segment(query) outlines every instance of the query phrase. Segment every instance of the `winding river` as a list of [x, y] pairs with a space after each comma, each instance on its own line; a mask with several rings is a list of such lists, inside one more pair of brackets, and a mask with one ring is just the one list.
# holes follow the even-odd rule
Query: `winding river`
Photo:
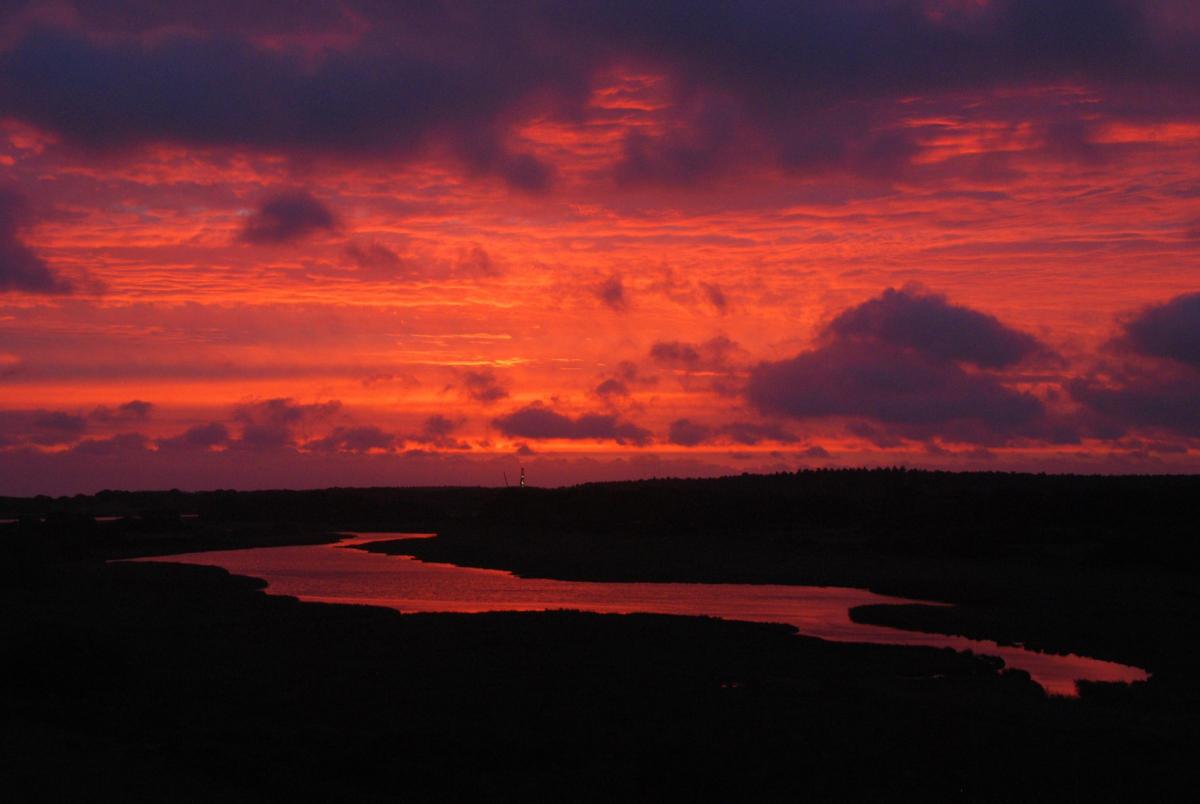
[[647, 613], [712, 616], [725, 619], [790, 624], [803, 634], [833, 641], [952, 648], [1001, 658], [1007, 666], [1024, 670], [1051, 695], [1076, 696], [1076, 680], [1131, 682], [1145, 680], [1149, 675], [1141, 669], [1082, 656], [1048, 654], [992, 642], [851, 622], [848, 610], [859, 605], [923, 603], [852, 588], [779, 585], [565, 581], [518, 577], [509, 572], [423, 562], [408, 556], [393, 556], [346, 548], [373, 541], [428, 537], [433, 534], [357, 533], [336, 544], [263, 548], [194, 553], [142, 560], [218, 566], [234, 574], [265, 579], [268, 593], [291, 596], [307, 601], [384, 606], [402, 612], [448, 612], [533, 611], [572, 609], [601, 613]]

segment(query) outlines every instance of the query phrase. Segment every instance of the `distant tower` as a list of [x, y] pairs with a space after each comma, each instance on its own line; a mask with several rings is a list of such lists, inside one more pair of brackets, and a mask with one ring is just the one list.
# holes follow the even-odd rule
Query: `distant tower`
[[520, 470], [519, 488], [526, 488], [526, 480], [525, 469], [522, 467]]

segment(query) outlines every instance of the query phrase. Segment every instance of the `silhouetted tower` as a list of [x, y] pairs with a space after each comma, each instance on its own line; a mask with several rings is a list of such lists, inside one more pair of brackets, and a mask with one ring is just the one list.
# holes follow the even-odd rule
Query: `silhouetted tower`
[[520, 471], [519, 487], [523, 489], [526, 487], [526, 482], [525, 469], [522, 467]]

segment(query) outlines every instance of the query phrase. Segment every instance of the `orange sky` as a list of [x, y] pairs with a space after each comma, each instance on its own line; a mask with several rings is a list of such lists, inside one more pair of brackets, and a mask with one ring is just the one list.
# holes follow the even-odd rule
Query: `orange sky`
[[[0, 493], [71, 492], [126, 485], [193, 487], [410, 483], [497, 483], [521, 464], [545, 485], [596, 478], [904, 463], [933, 467], [1111, 471], [1196, 471], [1197, 422], [1138, 417], [1097, 425], [1074, 381], [1085, 378], [1130, 392], [1158, 355], [1128, 349], [1123, 327], [1142, 313], [1200, 289], [1200, 117], [1117, 113], [1108, 86], [1084, 76], [887, 98], [886, 131], [906, 142], [904, 158], [877, 170], [848, 162], [801, 168], [757, 156], [779, 146], [769, 126], [739, 111], [721, 151], [695, 146], [717, 165], [679, 176], [658, 168], [629, 176], [638, 143], [697, 142], [706, 138], [671, 67], [614, 58], [594, 68], [572, 114], [523, 99], [494, 120], [503, 153], [526, 156], [553, 176], [547, 186], [526, 187], [499, 168], [476, 165], [434, 127], [415, 151], [380, 155], [152, 135], [117, 147], [100, 147], [16, 104], [0, 105], [0, 184], [13, 199], [0, 261], [24, 248], [61, 286], [50, 292], [13, 280], [0, 299]], [[981, 438], [944, 419], [918, 428], [852, 404], [845, 413], [763, 407], [745, 389], [756, 367], [831, 348], [831, 321], [893, 288], [945, 310], [969, 308], [1041, 343], [1041, 356], [998, 367], [959, 362], [968, 376], [1032, 397], [1073, 436], [1048, 439], [1041, 429], [991, 429]], [[1046, 132], [1045, 111], [1066, 108], [1087, 126], [1064, 145]], [[529, 406], [562, 418], [536, 433], [503, 422]], [[164, 445], [189, 429], [215, 423], [228, 435], [184, 449]], [[246, 459], [255, 426], [274, 427], [279, 437]], [[705, 102], [744, 104], [733, 87], [715, 86]], [[14, 16], [5, 47], [17, 49], [31, 22]], [[85, 12], [64, 17], [72, 32], [93, 24]], [[755, 426], [753, 437], [734, 435], [734, 423]], [[679, 420], [705, 429], [688, 439]], [[131, 399], [151, 403], [118, 413]]]

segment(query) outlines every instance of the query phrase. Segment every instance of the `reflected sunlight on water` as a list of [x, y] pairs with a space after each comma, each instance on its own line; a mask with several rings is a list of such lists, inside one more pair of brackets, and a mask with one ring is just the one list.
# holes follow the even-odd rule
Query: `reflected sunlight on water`
[[1073, 655], [1046, 654], [985, 641], [851, 622], [848, 610], [859, 605], [921, 603], [853, 588], [779, 585], [675, 583], [591, 582], [520, 578], [506, 571], [460, 567], [344, 548], [372, 541], [429, 537], [433, 534], [359, 533], [334, 545], [276, 547], [187, 554], [142, 560], [218, 566], [234, 574], [263, 578], [268, 584], [267, 592], [317, 602], [377, 605], [403, 612], [451, 612], [464, 613], [574, 609], [600, 613], [646, 613], [711, 616], [725, 619], [790, 624], [803, 634], [836, 641], [949, 648], [1000, 657], [1007, 666], [1025, 670], [1052, 695], [1076, 695], [1075, 680], [1134, 682], [1149, 677], [1139, 668]]

